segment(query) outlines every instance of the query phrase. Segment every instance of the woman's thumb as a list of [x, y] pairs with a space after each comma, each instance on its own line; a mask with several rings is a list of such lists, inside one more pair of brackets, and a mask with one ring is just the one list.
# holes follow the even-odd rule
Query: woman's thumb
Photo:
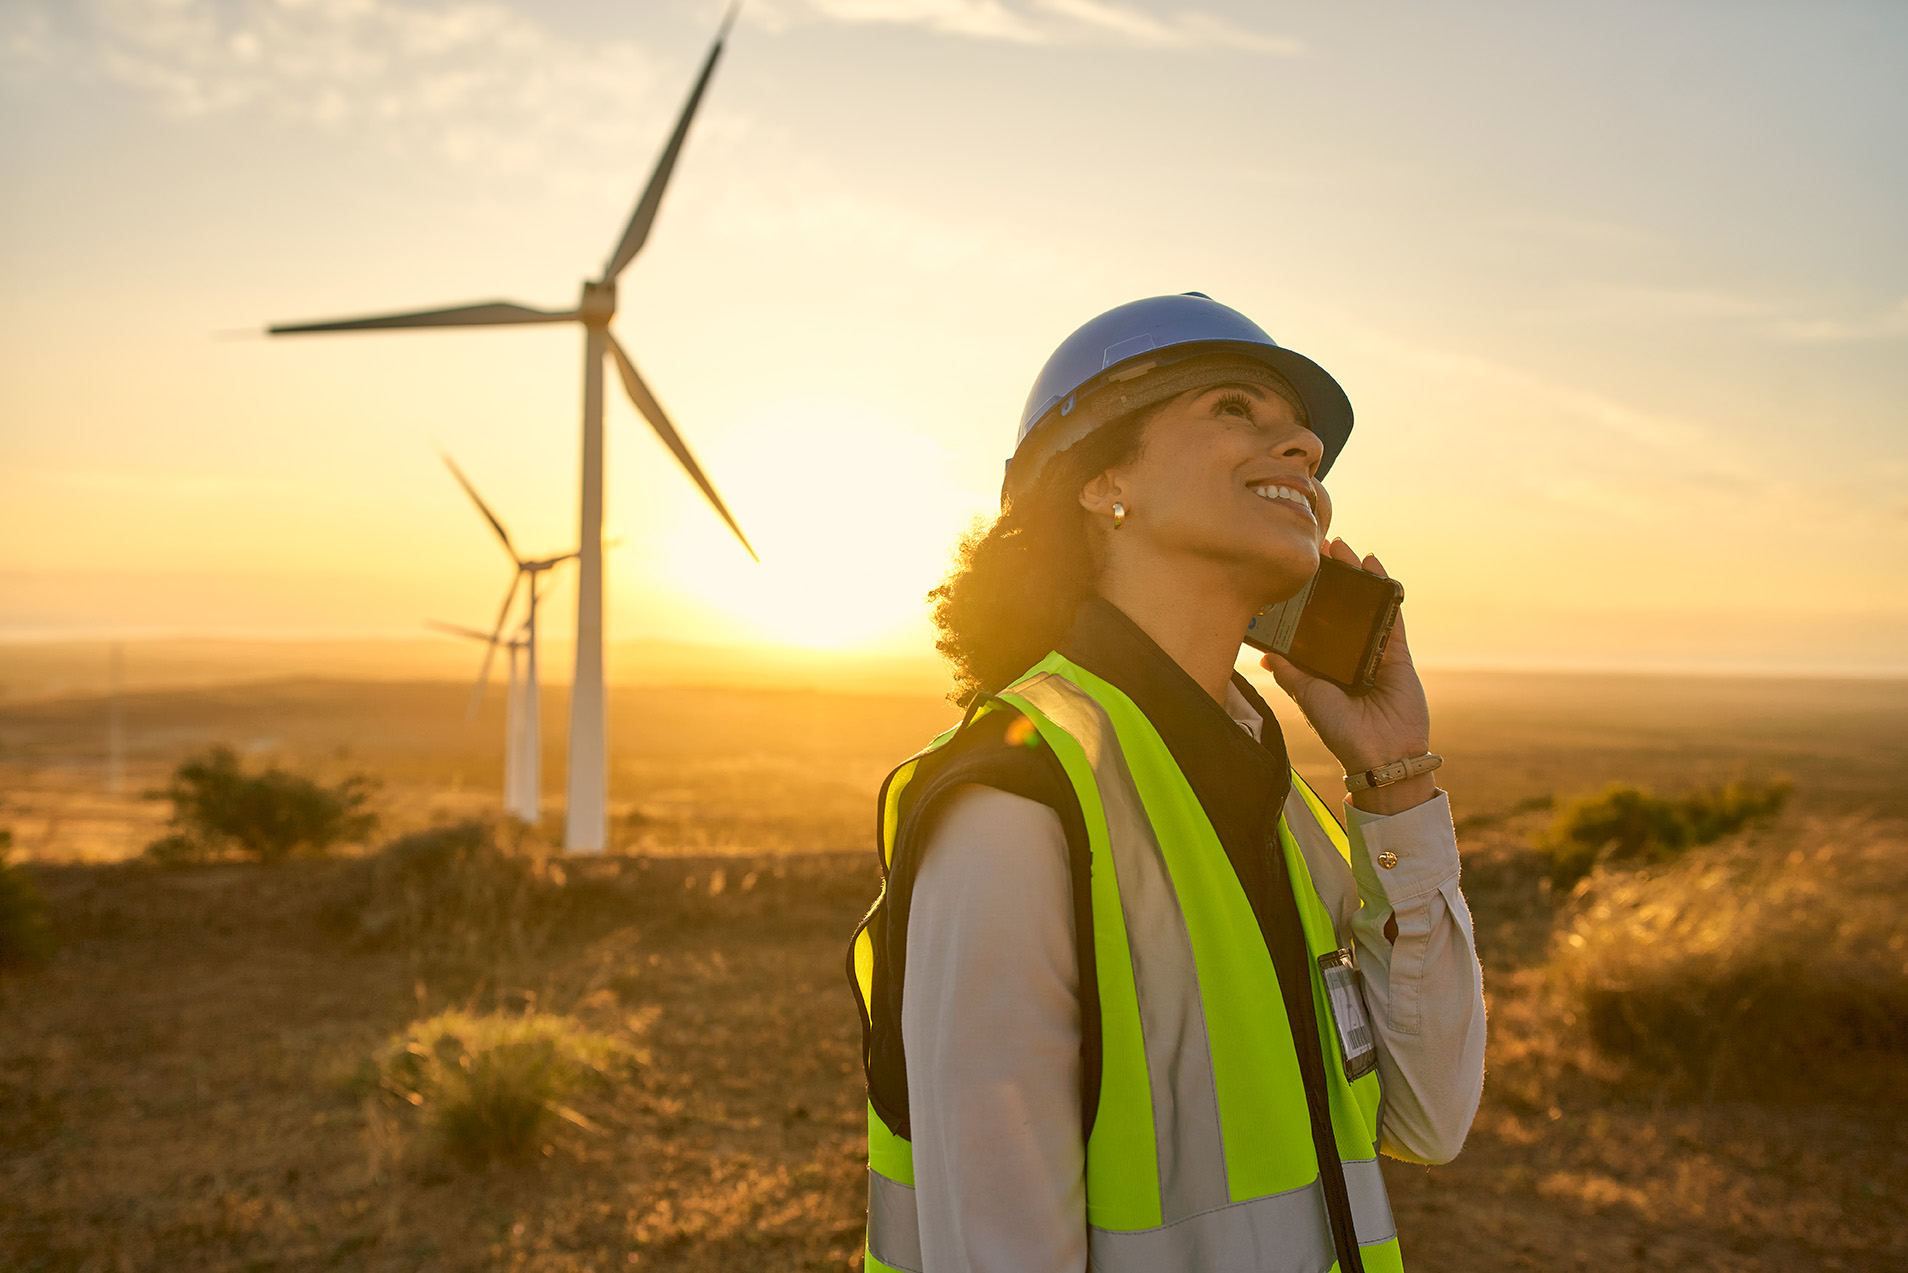
[[1296, 699], [1303, 690], [1318, 678], [1304, 671], [1285, 657], [1275, 652], [1265, 652], [1260, 665], [1272, 673], [1280, 688]]

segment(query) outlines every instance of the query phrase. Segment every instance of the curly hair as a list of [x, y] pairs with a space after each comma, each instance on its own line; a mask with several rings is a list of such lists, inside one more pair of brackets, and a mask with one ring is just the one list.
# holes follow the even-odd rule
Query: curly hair
[[991, 523], [977, 522], [959, 541], [952, 570], [928, 595], [938, 633], [936, 647], [951, 665], [957, 685], [949, 697], [964, 707], [983, 694], [997, 692], [1052, 650], [1064, 636], [1080, 604], [1094, 594], [1101, 566], [1100, 554], [1089, 529], [1090, 515], [1079, 505], [1079, 491], [1096, 475], [1129, 462], [1141, 449], [1145, 427], [1159, 407], [1149, 407], [1108, 422], [1050, 461], [1032, 490], [1008, 503]]

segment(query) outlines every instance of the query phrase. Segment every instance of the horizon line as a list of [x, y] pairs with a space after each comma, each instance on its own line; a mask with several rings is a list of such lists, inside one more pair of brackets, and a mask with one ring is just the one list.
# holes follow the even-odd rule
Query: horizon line
[[[1706, 661], [1677, 656], [1541, 658], [1510, 656], [1494, 658], [1463, 656], [1417, 660], [1419, 670], [1433, 674], [1624, 676], [1885, 681], [1908, 679], [1908, 660], [1820, 660], [1760, 658]], [[461, 647], [430, 633], [342, 635], [336, 632], [301, 634], [283, 632], [214, 634], [159, 630], [136, 634], [89, 629], [59, 633], [0, 631], [0, 650], [115, 645], [250, 645], [265, 649], [297, 644], [341, 647], [387, 645], [440, 648], [447, 656]], [[715, 660], [768, 656], [783, 661], [836, 663], [867, 662], [914, 664], [924, 673], [945, 671], [939, 653], [870, 646], [819, 647], [698, 641], [674, 637], [640, 636], [606, 641], [607, 647], [646, 647], [701, 654]], [[359, 668], [348, 672], [290, 670], [263, 676], [296, 676], [343, 680], [435, 680], [439, 677], [398, 668], [394, 677], [368, 676]], [[546, 674], [541, 683], [552, 688], [569, 685], [568, 679]], [[1241, 668], [1253, 679], [1271, 682], [1271, 675], [1255, 667]], [[546, 649], [567, 648], [568, 640], [553, 638], [542, 643]], [[617, 677], [611, 683], [642, 684], [646, 679]], [[260, 673], [234, 675], [231, 679], [258, 680]], [[1242, 647], [1241, 661], [1246, 663], [1248, 651]]]

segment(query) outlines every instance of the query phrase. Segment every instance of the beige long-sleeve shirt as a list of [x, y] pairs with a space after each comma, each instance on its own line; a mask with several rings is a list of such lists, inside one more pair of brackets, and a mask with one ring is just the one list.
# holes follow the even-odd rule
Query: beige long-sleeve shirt
[[[955, 789], [928, 839], [911, 902], [902, 1016], [913, 1139], [915, 1186], [925, 1273], [1049, 1273], [1086, 1268], [1084, 1146], [1080, 1128], [1079, 991], [1066, 842], [1058, 815], [1045, 806], [986, 786]], [[1378, 1043], [1384, 1153], [1413, 1162], [1447, 1162], [1460, 1150], [1482, 1094], [1485, 1036], [1482, 988], [1447, 798], [1442, 793], [1424, 804], [1387, 818], [1347, 807], [1352, 865], [1330, 852], [1306, 858], [1313, 882], [1361, 968]], [[1263, 722], [1234, 689], [1226, 710], [1256, 738]], [[1395, 945], [1382, 932], [1392, 916], [1398, 921]], [[1379, 867], [1379, 854], [1396, 855], [1395, 867]]]

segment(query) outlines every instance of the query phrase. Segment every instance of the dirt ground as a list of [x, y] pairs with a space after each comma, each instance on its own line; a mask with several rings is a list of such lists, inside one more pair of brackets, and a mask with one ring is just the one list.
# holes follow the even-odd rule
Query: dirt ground
[[[120, 795], [102, 792], [101, 701], [60, 698], [0, 708], [0, 815], [48, 900], [58, 949], [44, 969], [0, 980], [0, 1269], [796, 1269], [852, 1267], [860, 1245], [864, 1181], [857, 1031], [842, 976], [845, 935], [875, 892], [868, 799], [880, 772], [945, 724], [950, 708], [927, 698], [684, 689], [623, 692], [612, 705], [618, 854], [563, 865], [575, 904], [545, 937], [472, 961], [414, 949], [360, 949], [322, 921], [352, 861], [157, 869], [121, 860], [157, 831], [164, 812], [135, 797], [189, 749], [219, 739], [311, 769], [381, 773], [391, 830], [489, 808], [498, 774], [488, 733], [464, 726], [459, 686], [300, 682], [226, 690], [152, 691], [128, 698], [129, 777]], [[1386, 1165], [1401, 1236], [1413, 1269], [1895, 1269], [1908, 1266], [1908, 1169], [1898, 1093], [1802, 1105], [1725, 1104], [1642, 1080], [1594, 1050], [1546, 970], [1556, 906], [1528, 843], [1547, 815], [1523, 805], [1623, 778], [1671, 791], [1735, 776], [1791, 775], [1798, 797], [1775, 834], [1824, 835], [1844, 816], [1887, 827], [1908, 852], [1908, 685], [1476, 676], [1432, 681], [1491, 1003], [1491, 1065], [1484, 1105], [1463, 1156], [1443, 1168]], [[451, 1007], [559, 1012], [639, 1046], [645, 1059], [587, 1109], [594, 1131], [563, 1124], [533, 1165], [470, 1170], [448, 1162], [406, 1112], [358, 1094], [347, 1079], [366, 1056], [413, 1021]], [[1302, 769], [1330, 775], [1315, 743], [1293, 738]]]

